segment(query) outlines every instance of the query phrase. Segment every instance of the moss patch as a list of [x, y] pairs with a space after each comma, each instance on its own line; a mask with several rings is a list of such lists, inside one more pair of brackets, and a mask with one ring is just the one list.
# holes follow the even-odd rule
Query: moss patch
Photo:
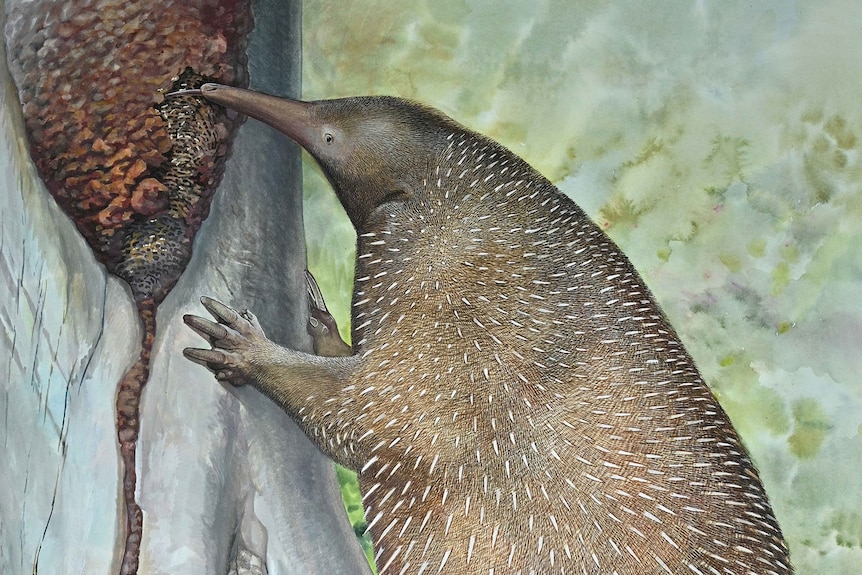
[[356, 474], [352, 471], [336, 464], [337, 476], [348, 517], [361, 544], [373, 573], [378, 573], [373, 559], [374, 555], [371, 538], [367, 532], [367, 524], [364, 517], [364, 509], [362, 503], [362, 498]]

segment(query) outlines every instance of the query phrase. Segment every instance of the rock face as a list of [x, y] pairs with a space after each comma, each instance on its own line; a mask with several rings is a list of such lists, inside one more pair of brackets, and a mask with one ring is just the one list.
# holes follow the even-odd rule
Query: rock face
[[[257, 124], [244, 127], [220, 110], [186, 98], [162, 103], [160, 92], [217, 78], [281, 93], [299, 92], [299, 3], [258, 2], [252, 14], [247, 3], [173, 3], [154, 9], [143, 4], [5, 3], [7, 47], [21, 108], [10, 75], [0, 77], [0, 189], [0, 267], [6, 288], [0, 294], [3, 432], [0, 507], [4, 526], [0, 570], [5, 573], [177, 573], [251, 573], [360, 572], [366, 564], [346, 519], [332, 468], [281, 412], [255, 397], [227, 392], [182, 358], [181, 313], [194, 309], [202, 292], [264, 311], [268, 332], [287, 345], [307, 349], [304, 300], [283, 295], [305, 293], [299, 155], [276, 134]], [[224, 171], [229, 144], [233, 136], [235, 153]], [[117, 381], [134, 381], [117, 396]], [[244, 39], [256, 19], [254, 35]]]

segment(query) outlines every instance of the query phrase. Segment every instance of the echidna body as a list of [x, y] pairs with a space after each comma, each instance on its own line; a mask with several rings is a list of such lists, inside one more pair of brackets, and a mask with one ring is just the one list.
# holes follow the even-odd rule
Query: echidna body
[[361, 98], [303, 103], [215, 85], [204, 85], [202, 95], [274, 125], [304, 146], [321, 164], [358, 232], [352, 323], [353, 357], [321, 358], [287, 350], [265, 340], [254, 322], [209, 299], [204, 303], [229, 330], [193, 316], [186, 321], [213, 342], [215, 350], [187, 350], [189, 356], [210, 366], [222, 380], [251, 383], [279, 403], [331, 458], [358, 471], [380, 573], [507, 574], [511, 573], [784, 575], [792, 573], [785, 544], [756, 471], [733, 428], [643, 282], [626, 257], [582, 210], [515, 154], [433, 110], [395, 98]]

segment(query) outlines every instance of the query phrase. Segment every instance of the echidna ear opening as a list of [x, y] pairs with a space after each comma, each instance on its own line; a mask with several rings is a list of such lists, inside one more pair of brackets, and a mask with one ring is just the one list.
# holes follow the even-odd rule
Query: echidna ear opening
[[388, 203], [406, 201], [410, 199], [411, 195], [409, 191], [402, 189], [395, 189], [385, 194], [380, 201], [380, 205]]

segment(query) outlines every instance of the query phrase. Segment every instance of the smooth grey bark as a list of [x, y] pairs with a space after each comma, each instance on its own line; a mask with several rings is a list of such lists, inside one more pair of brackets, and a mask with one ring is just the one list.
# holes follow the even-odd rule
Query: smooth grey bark
[[[203, 311], [197, 299], [204, 294], [255, 311], [270, 338], [297, 349], [311, 350], [305, 327], [307, 308], [304, 281], [305, 259], [299, 150], [282, 136], [257, 122], [247, 121], [240, 130], [209, 217], [196, 237], [195, 252], [181, 280], [157, 311], [158, 328], [149, 381], [143, 395], [138, 457], [138, 500], [145, 514], [140, 573], [361, 573], [369, 570], [344, 511], [332, 463], [319, 453], [285, 414], [253, 389], [223, 389], [206, 370], [182, 358], [181, 348], [202, 342], [182, 324], [181, 314]], [[30, 160], [15, 93], [4, 65], [0, 79], [0, 317], [0, 501], [0, 573], [115, 573], [120, 545], [119, 465], [114, 405], [117, 381], [136, 357], [140, 331], [128, 288], [98, 265], [83, 240], [40, 183]], [[252, 88], [297, 97], [300, 78], [300, 2], [268, 0], [255, 2], [255, 27], [249, 52]]]

